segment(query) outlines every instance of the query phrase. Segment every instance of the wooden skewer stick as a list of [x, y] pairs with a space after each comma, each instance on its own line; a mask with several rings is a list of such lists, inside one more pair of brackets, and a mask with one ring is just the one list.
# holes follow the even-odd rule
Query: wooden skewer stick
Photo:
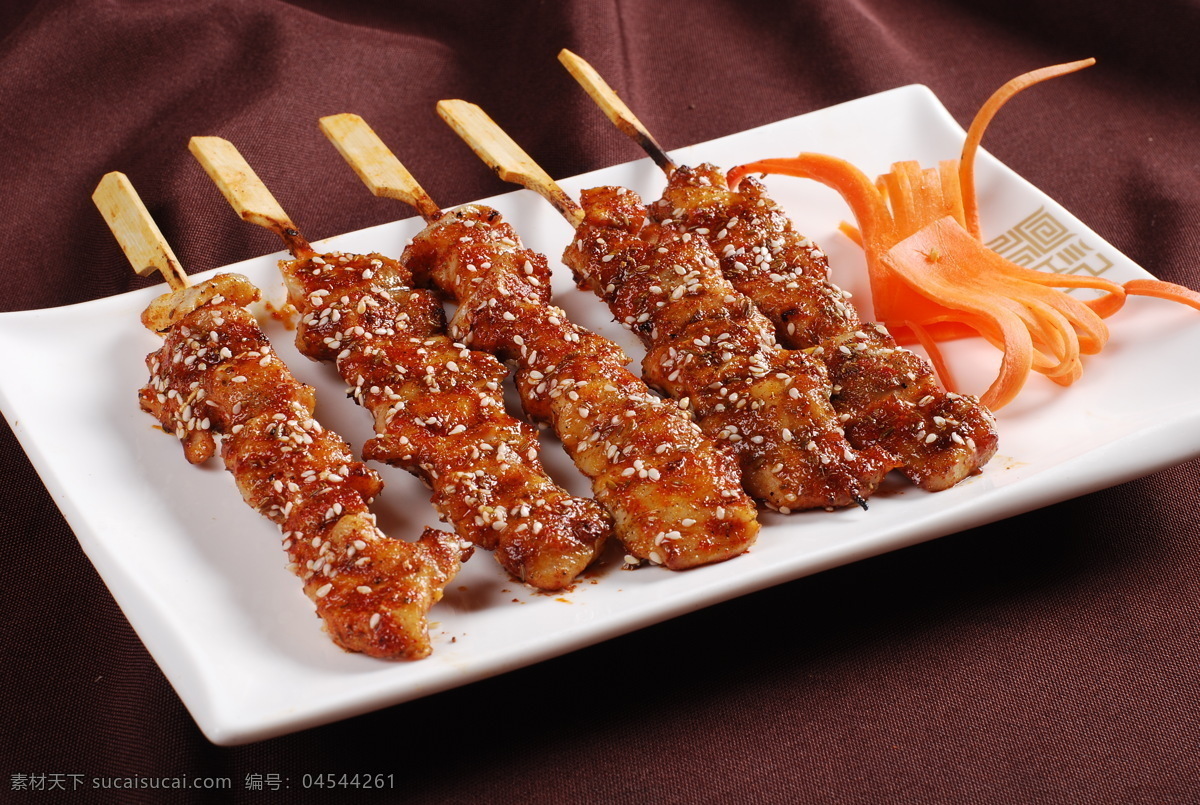
[[668, 176], [675, 170], [676, 165], [646, 128], [610, 86], [588, 62], [567, 49], [562, 49], [558, 56], [559, 60], [614, 124], [624, 133], [635, 141]]
[[442, 100], [437, 105], [438, 113], [472, 149], [502, 180], [520, 185], [541, 195], [554, 206], [575, 229], [582, 223], [584, 216], [582, 208], [522, 149], [477, 105], [461, 100]]
[[115, 171], [104, 175], [93, 193], [92, 198], [137, 274], [141, 276], [150, 276], [157, 270], [173, 290], [181, 290], [189, 285], [189, 280], [172, 250], [126, 175]]
[[245, 220], [276, 232], [281, 238], [290, 253], [298, 259], [310, 258], [316, 253], [269, 190], [232, 143], [220, 137], [196, 136], [189, 140], [189, 149], [237, 213]]
[[322, 131], [373, 194], [403, 202], [414, 208], [429, 223], [441, 217], [441, 209], [367, 123], [359, 115], [346, 113], [320, 118], [319, 124]]

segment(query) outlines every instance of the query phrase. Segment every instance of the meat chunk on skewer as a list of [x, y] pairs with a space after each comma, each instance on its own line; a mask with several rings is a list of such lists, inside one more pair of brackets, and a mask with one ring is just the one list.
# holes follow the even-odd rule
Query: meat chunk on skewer
[[678, 400], [686, 400], [706, 434], [728, 444], [739, 460], [747, 490], [755, 497], [781, 511], [862, 504], [892, 465], [878, 449], [854, 450], [846, 440], [829, 400], [830, 389], [825, 367], [802, 352], [784, 350], [777, 344], [771, 323], [720, 273], [719, 264], [704, 239], [647, 220], [647, 211], [636, 194], [624, 188], [605, 187], [584, 191], [581, 201], [586, 214], [563, 258], [581, 285], [603, 297], [616, 318], [640, 337], [648, 351], [643, 363], [645, 380]]
[[441, 216], [414, 239], [401, 259], [420, 281], [433, 283], [459, 305], [450, 331], [468, 343], [515, 364], [517, 387], [526, 410], [533, 419], [551, 424], [578, 467], [591, 479], [595, 496], [613, 515], [617, 533], [630, 556], [677, 569], [723, 560], [745, 551], [753, 542], [759, 528], [754, 505], [741, 489], [736, 462], [706, 438], [679, 406], [652, 394], [645, 384], [624, 367], [629, 359], [616, 344], [570, 322], [563, 310], [552, 303], [550, 268], [545, 256], [522, 247], [514, 230], [491, 208], [470, 205]]
[[411, 273], [401, 263], [383, 256], [334, 253], [281, 262], [290, 302], [303, 314], [297, 329], [297, 346], [307, 357], [335, 362], [354, 399], [373, 414], [376, 436], [364, 446], [364, 457], [398, 466], [417, 475], [432, 489], [434, 506], [463, 538], [491, 551], [509, 573], [536, 588], [555, 591], [569, 585], [600, 554], [612, 528], [608, 515], [596, 501], [571, 495], [553, 481], [540, 462], [536, 429], [505, 412], [502, 383], [507, 371], [492, 355], [470, 349], [447, 336], [444, 310], [434, 293], [412, 287]]
[[662, 198], [650, 206], [652, 216], [661, 223], [705, 239], [719, 259], [722, 273], [773, 322], [781, 345], [807, 351], [827, 368], [833, 390], [832, 403], [851, 443], [857, 448], [879, 447], [889, 453], [911, 481], [931, 492], [948, 488], [982, 467], [996, 451], [998, 440], [993, 416], [976, 398], [942, 390], [928, 361], [899, 346], [882, 325], [862, 322], [846, 294], [829, 280], [829, 264], [822, 250], [799, 232], [758, 180], [747, 177], [734, 192], [729, 190], [723, 174], [714, 166], [707, 164], [674, 168]]
[[148, 307], [142, 322], [164, 335], [163, 347], [146, 357], [151, 379], [138, 395], [142, 407], [182, 441], [188, 461], [200, 464], [218, 450], [246, 502], [280, 527], [289, 560], [334, 642], [346, 649], [384, 658], [422, 658], [432, 651], [425, 616], [470, 552], [456, 536], [429, 528], [413, 543], [383, 536], [368, 505], [382, 487], [378, 474], [354, 459], [347, 443], [313, 419], [313, 389], [297, 381], [274, 352], [253, 315], [244, 306], [258, 299], [258, 290], [240, 275], [221, 275], [203, 283], [166, 294]]

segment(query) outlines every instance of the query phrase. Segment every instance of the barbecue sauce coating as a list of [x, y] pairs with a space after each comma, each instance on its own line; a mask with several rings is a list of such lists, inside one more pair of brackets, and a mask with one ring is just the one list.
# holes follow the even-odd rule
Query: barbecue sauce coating
[[300, 576], [329, 635], [342, 648], [384, 658], [420, 659], [432, 651], [425, 617], [469, 553], [454, 535], [428, 528], [414, 543], [387, 538], [378, 529], [367, 505], [383, 487], [377, 474], [354, 458], [346, 442], [313, 419], [313, 390], [295, 379], [272, 349], [256, 320], [243, 306], [258, 299], [258, 292], [243, 276], [220, 275], [205, 283], [160, 297], [142, 317], [147, 326], [164, 333], [164, 345], [146, 358], [151, 380], [139, 393], [140, 406], [183, 442], [186, 459], [199, 464], [214, 455], [219, 441], [221, 456], [246, 502], [280, 527], [291, 570]]
[[779, 206], [766, 195], [763, 184], [748, 176], [735, 192], [728, 190], [724, 175], [713, 165], [704, 164], [694, 168], [680, 166], [671, 175], [663, 197], [651, 206], [651, 216], [664, 224], [705, 239], [719, 259], [721, 271], [738, 291], [751, 299], [774, 325], [781, 345], [806, 350], [826, 367], [832, 387], [832, 402], [851, 444], [860, 449], [879, 447], [888, 453], [912, 482], [929, 491], [944, 490], [980, 469], [996, 452], [998, 439], [993, 415], [976, 398], [942, 390], [928, 361], [898, 345], [882, 324], [863, 323], [844, 292], [829, 281], [829, 264], [822, 250], [797, 231]]
[[509, 574], [540, 590], [559, 590], [569, 585], [600, 553], [613, 527], [607, 514], [595, 501], [570, 495], [550, 478], [540, 461], [536, 429], [506, 413], [503, 398], [504, 366], [489, 354], [472, 350], [447, 336], [444, 310], [433, 292], [412, 288], [411, 273], [397, 261], [376, 254], [356, 255], [333, 253], [280, 263], [292, 305], [302, 313], [296, 340], [299, 351], [315, 360], [334, 361], [355, 400], [373, 414], [376, 436], [364, 446], [363, 457], [401, 467], [422, 479], [431, 488], [433, 505], [462, 538], [491, 551]]
[[703, 430], [711, 437], [730, 446], [738, 459], [747, 491], [767, 505], [784, 512], [819, 507], [839, 507], [863, 502], [893, 465], [878, 449], [854, 450], [846, 440], [830, 402], [826, 367], [802, 352], [779, 348], [770, 322], [720, 272], [718, 263], [704, 239], [647, 220], [647, 212], [638, 195], [624, 188], [604, 187], [584, 191], [581, 198], [586, 216], [564, 258], [581, 287], [591, 289], [605, 300], [616, 319], [637, 334], [648, 349], [642, 367], [646, 381], [676, 399], [687, 400]]
[[534, 419], [551, 425], [579, 469], [591, 479], [595, 496], [614, 517], [616, 532], [630, 557], [678, 569], [724, 560], [743, 552], [753, 543], [759, 528], [755, 506], [741, 489], [736, 462], [704, 436], [684, 410], [654, 394], [625, 367], [629, 359], [616, 344], [571, 322], [551, 300], [551, 271], [545, 256], [522, 247], [514, 230], [490, 207], [468, 206], [445, 214], [415, 237], [401, 259], [421, 283], [432, 283], [459, 305], [450, 332], [476, 348], [485, 350], [517, 366], [515, 381], [526, 412]]

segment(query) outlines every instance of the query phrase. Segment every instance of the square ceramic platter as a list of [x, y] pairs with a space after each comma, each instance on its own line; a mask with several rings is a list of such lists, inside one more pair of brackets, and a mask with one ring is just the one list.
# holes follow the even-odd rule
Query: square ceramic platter
[[[675, 574], [655, 566], [625, 572], [617, 549], [571, 592], [538, 595], [507, 578], [487, 552], [476, 553], [431, 615], [434, 655], [419, 662], [387, 662], [342, 652], [323, 634], [297, 579], [287, 571], [277, 529], [242, 503], [230, 477], [215, 460], [200, 468], [187, 465], [176, 440], [163, 434], [137, 406], [136, 391], [147, 379], [143, 359], [159, 341], [139, 324], [139, 314], [162, 286], [64, 308], [0, 314], [0, 406], [99, 574], [205, 734], [218, 745], [259, 740], [410, 700], [553, 657], [735, 596], [1116, 484], [1200, 454], [1200, 374], [1183, 371], [1200, 351], [1200, 314], [1161, 300], [1133, 299], [1110, 322], [1113, 337], [1104, 355], [1086, 360], [1084, 378], [1066, 391], [1035, 375], [1019, 399], [1000, 413], [1001, 452], [982, 473], [945, 492], [929, 494], [896, 481], [865, 510], [764, 515], [761, 536], [750, 553], [722, 564]], [[736, 164], [808, 150], [839, 155], [875, 176], [897, 160], [916, 159], [926, 166], [958, 155], [964, 132], [927, 88], [908, 86], [677, 151], [680, 163]], [[1073, 262], [1117, 280], [1148, 276], [1065, 210], [985, 153], [979, 157], [979, 177], [985, 236], [1041, 254], [1036, 260]], [[644, 352], [595, 297], [576, 291], [557, 258], [572, 235], [566, 223], [534, 194], [521, 190], [486, 200], [514, 223], [528, 245], [552, 256], [557, 300], [577, 322], [616, 339], [637, 362]], [[835, 229], [850, 213], [833, 191], [798, 179], [771, 177], [771, 192], [829, 254], [836, 280], [868, 311], [862, 254]], [[264, 327], [296, 375], [318, 388], [318, 417], [360, 447], [369, 436], [369, 417], [353, 405], [332, 368], [310, 362], [293, 351], [291, 331], [263, 312]], [[375, 507], [385, 533], [409, 539], [437, 521], [421, 484], [403, 472], [382, 466], [387, 488]], [[422, 223], [411, 218], [321, 242], [321, 249], [398, 255]], [[601, 184], [629, 185], [648, 199], [658, 198], [664, 179], [645, 158], [561, 182], [570, 193]], [[982, 392], [999, 363], [998, 353], [980, 342], [951, 343], [948, 354], [967, 391]], [[284, 300], [274, 254], [225, 268], [248, 275], [275, 306]], [[555, 477], [578, 495], [590, 492], [553, 437], [544, 437], [543, 456]]]

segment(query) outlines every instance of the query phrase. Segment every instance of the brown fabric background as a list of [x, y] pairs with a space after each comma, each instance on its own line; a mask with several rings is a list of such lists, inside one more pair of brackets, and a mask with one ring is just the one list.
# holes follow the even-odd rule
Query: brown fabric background
[[[1200, 798], [1200, 520], [1195, 511], [1200, 462], [1193, 461], [1100, 493], [765, 591], [505, 676], [344, 722], [243, 747], [215, 748], [202, 736], [113, 602], [5, 424], [0, 430], [0, 801], [43, 801], [9, 789], [15, 774], [230, 775], [234, 797], [132, 791], [106, 800], [81, 790], [67, 801], [348, 801], [347, 796], [299, 788], [302, 773], [392, 772], [400, 784], [377, 802], [1199, 802]], [[900, 85], [927, 83], [964, 125], [989, 92], [1023, 70], [1093, 54], [1097, 68], [1021, 96], [997, 120], [986, 147], [1159, 277], [1199, 288], [1200, 152], [1200, 5], [1190, 0], [1158, 0], [1134, 12], [1117, 0], [970, 2], [943, 0], [564, 2], [362, 2], [48, 0], [5, 4], [0, 13], [0, 241], [5, 271], [0, 310], [79, 303], [139, 287], [89, 199], [98, 177], [116, 168], [129, 174], [186, 267], [197, 272], [278, 249], [271, 236], [233, 220], [185, 148], [191, 134], [217, 134], [234, 139], [313, 240], [400, 217], [396, 204], [370, 198], [314, 126], [319, 115], [356, 110], [382, 131], [437, 200], [448, 206], [510, 189], [482, 168], [432, 112], [436, 99], [461, 96], [482, 103], [555, 175], [566, 176], [641, 156], [595, 110], [554, 60], [564, 45], [593, 60], [670, 149]], [[247, 774], [280, 774], [291, 781], [286, 794], [244, 789]]]

